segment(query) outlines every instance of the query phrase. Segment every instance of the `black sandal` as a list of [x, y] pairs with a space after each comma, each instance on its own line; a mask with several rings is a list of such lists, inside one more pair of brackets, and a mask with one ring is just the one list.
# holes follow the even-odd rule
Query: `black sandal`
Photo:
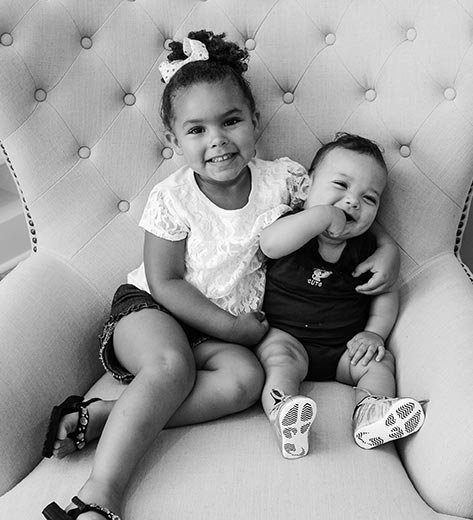
[[66, 511], [61, 508], [54, 502], [50, 503], [42, 512], [43, 516], [48, 520], [64, 520], [77, 519], [82, 513], [89, 512], [96, 512], [108, 520], [121, 520], [119, 516], [115, 514], [107, 508], [94, 504], [87, 504], [83, 502], [76, 496], [71, 499], [72, 501], [77, 507], [66, 512]]
[[74, 432], [71, 433], [67, 436], [73, 440], [77, 450], [83, 449], [86, 445], [85, 436], [89, 420], [87, 406], [96, 401], [101, 400], [97, 397], [84, 402], [83, 397], [72, 395], [59, 405], [53, 407], [42, 451], [42, 456], [49, 458], [53, 455], [54, 444], [56, 440], [59, 426], [62, 417], [70, 413], [78, 412], [79, 416], [77, 426]]

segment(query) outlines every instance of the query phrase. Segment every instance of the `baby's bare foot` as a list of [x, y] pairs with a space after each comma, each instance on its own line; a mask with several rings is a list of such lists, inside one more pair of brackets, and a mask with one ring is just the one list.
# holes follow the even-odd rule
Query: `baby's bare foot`
[[[73, 439], [67, 436], [76, 431], [79, 419], [79, 412], [73, 412], [62, 417], [59, 425], [56, 439], [53, 450], [53, 457], [62, 458], [78, 449]], [[85, 443], [87, 444], [100, 436], [114, 403], [114, 401], [107, 401], [99, 400], [91, 403], [86, 407], [88, 413], [89, 419], [85, 433]]]

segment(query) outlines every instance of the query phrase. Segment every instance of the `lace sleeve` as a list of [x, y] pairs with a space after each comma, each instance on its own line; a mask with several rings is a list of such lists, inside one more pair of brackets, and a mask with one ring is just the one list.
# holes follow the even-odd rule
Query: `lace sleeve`
[[287, 169], [288, 175], [286, 181], [289, 197], [289, 204], [292, 209], [301, 209], [307, 197], [309, 189], [311, 184], [311, 180], [307, 171], [303, 166], [286, 158], [287, 164]]
[[147, 231], [161, 238], [173, 241], [183, 240], [187, 237], [189, 229], [176, 209], [175, 205], [170, 194], [162, 190], [157, 186], [151, 192], [141, 218], [139, 225]]

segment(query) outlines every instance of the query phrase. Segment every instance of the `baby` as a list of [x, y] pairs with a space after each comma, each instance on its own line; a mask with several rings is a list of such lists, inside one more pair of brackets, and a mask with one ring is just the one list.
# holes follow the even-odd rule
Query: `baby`
[[312, 399], [299, 395], [299, 386], [304, 379], [317, 381], [334, 380], [357, 387], [353, 421], [355, 442], [361, 447], [368, 449], [416, 432], [423, 424], [424, 414], [419, 403], [411, 398], [395, 398], [395, 359], [384, 345], [395, 323], [398, 311], [398, 293], [392, 289], [371, 298], [354, 290], [359, 283], [352, 275], [355, 266], [374, 252], [376, 243], [370, 229], [377, 215], [382, 193], [387, 183], [387, 168], [379, 148], [368, 139], [348, 134], [339, 134], [335, 140], [322, 147], [315, 157], [310, 169], [313, 180], [303, 211], [289, 213], [262, 230], [260, 242], [261, 249], [269, 259], [264, 307], [271, 329], [257, 349], [257, 355], [265, 370], [266, 379], [262, 395], [262, 405], [278, 436], [283, 456], [287, 458], [297, 458], [307, 454], [309, 430], [315, 418], [316, 404]]

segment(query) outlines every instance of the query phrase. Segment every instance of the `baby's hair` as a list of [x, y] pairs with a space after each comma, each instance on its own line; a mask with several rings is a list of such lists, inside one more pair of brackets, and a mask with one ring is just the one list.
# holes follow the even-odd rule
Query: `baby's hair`
[[331, 150], [338, 148], [341, 148], [354, 151], [371, 157], [387, 172], [387, 167], [380, 148], [376, 143], [364, 137], [357, 135], [344, 132], [339, 132], [336, 135], [334, 140], [322, 146], [317, 152], [310, 166], [309, 172], [313, 173], [317, 167]]
[[[161, 118], [166, 129], [171, 130], [174, 115], [173, 102], [179, 90], [195, 84], [208, 82], [212, 83], [222, 81], [229, 76], [241, 90], [252, 112], [256, 109], [255, 101], [248, 82], [242, 75], [247, 71], [249, 55], [247, 51], [239, 47], [236, 43], [224, 40], [225, 33], [215, 34], [211, 31], [202, 30], [188, 33], [188, 38], [204, 43], [209, 54], [208, 60], [190, 62], [178, 70], [167, 83], [163, 93], [161, 104]], [[183, 51], [182, 42], [174, 41], [170, 43], [171, 52], [168, 56], [168, 61], [181, 60], [187, 58]]]

